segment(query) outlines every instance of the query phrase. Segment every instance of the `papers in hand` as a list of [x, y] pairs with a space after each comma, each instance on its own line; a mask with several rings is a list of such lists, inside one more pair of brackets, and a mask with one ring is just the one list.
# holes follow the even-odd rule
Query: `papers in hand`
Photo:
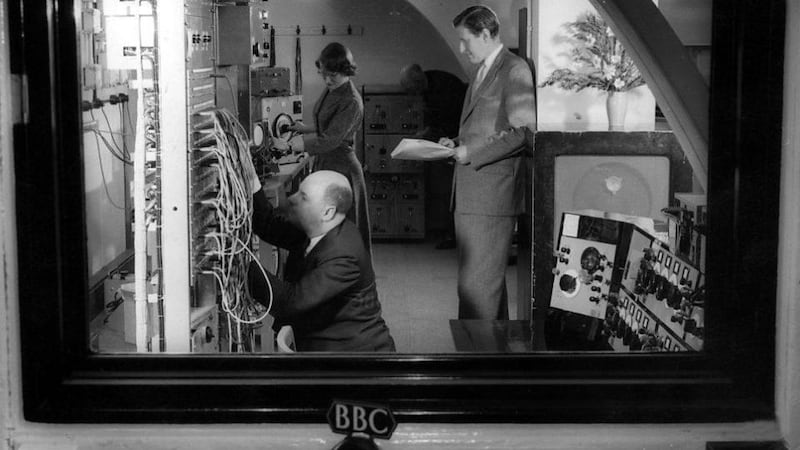
[[450, 158], [454, 155], [454, 149], [427, 140], [404, 138], [400, 142], [392, 152], [390, 156], [394, 159], [413, 160], [421, 160], [426, 161]]

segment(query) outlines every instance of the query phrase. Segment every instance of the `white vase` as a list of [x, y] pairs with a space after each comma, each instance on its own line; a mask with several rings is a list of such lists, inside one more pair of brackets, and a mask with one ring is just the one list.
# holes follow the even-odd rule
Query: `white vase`
[[628, 101], [626, 92], [614, 91], [607, 91], [607, 97], [606, 106], [609, 125], [609, 131], [623, 131], [625, 127], [624, 127]]

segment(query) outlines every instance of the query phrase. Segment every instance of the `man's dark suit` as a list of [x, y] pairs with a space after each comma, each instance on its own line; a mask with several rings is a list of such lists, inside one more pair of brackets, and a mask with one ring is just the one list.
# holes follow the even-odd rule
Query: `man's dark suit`
[[502, 49], [487, 72], [481, 83], [470, 85], [462, 110], [458, 143], [467, 147], [467, 157], [463, 164], [457, 164], [454, 178], [456, 239], [459, 250], [459, 267], [458, 286], [460, 319], [508, 319], [508, 313], [505, 280], [505, 273], [516, 216], [523, 211], [524, 189], [523, 155], [528, 137], [536, 127], [535, 90], [531, 69], [525, 60], [514, 55], [506, 49]]
[[[277, 215], [262, 191], [254, 193], [253, 231], [263, 240], [290, 251], [287, 261], [283, 281], [267, 271], [274, 294], [272, 313], [278, 325], [291, 325], [294, 331], [296, 350], [304, 351], [395, 351], [394, 342], [382, 317], [370, 256], [364, 248], [362, 237], [355, 225], [347, 219], [329, 231], [308, 254], [304, 254], [309, 241], [301, 230]], [[263, 302], [266, 296], [262, 273], [251, 270], [251, 288], [256, 300]]]

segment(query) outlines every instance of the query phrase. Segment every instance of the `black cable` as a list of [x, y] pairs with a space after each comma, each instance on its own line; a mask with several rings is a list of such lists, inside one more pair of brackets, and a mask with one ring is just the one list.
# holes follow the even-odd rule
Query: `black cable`
[[130, 157], [129, 156], [116, 142], [110, 121], [104, 109], [105, 108], [100, 108], [100, 110], [105, 119], [112, 142], [119, 152], [125, 155], [126, 159]]
[[131, 102], [125, 102], [125, 109], [127, 112], [127, 120], [129, 124], [131, 131], [131, 132], [135, 133], [135, 128], [132, 122], [130, 108], [129, 109], [130, 103]]
[[[131, 159], [130, 153], [127, 148], [127, 144], [126, 139], [127, 135], [125, 132], [125, 119], [124, 108], [120, 102], [119, 107], [120, 128], [122, 131], [122, 147], [123, 153], [127, 159]], [[132, 134], [135, 131], [131, 129]]]
[[[102, 139], [106, 146], [116, 158], [127, 164], [132, 165], [132, 161], [125, 154], [116, 144], [116, 141], [113, 148], [106, 138], [101, 133], [99, 129], [91, 130]], [[93, 121], [97, 122], [92, 110], [89, 110], [91, 116]], [[109, 125], [109, 129], [108, 133], [112, 135], [112, 141], [113, 139], [113, 132], [111, 131], [110, 122]], [[108, 120], [106, 116], [107, 124]]]
[[95, 133], [95, 137], [101, 139], [111, 154], [117, 159], [123, 163], [129, 165], [133, 165], [133, 162], [130, 160], [125, 158], [123, 154], [117, 153], [117, 151], [108, 141], [98, 130], [92, 130], [93, 133]]

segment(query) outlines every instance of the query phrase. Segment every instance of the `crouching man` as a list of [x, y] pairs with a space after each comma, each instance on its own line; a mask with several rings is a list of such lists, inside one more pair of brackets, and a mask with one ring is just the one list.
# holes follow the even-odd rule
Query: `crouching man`
[[[366, 249], [358, 229], [346, 216], [353, 203], [353, 193], [348, 181], [343, 175], [332, 171], [317, 171], [305, 178], [296, 193], [290, 196], [287, 217], [278, 215], [259, 186], [253, 186], [253, 231], [264, 241], [290, 251], [282, 279], [267, 271], [273, 294], [272, 314], [276, 321], [276, 326], [292, 325], [297, 351], [364, 352], [395, 352], [394, 341], [382, 316], [370, 254]], [[250, 268], [250, 288], [254, 298], [263, 304], [269, 301], [264, 274], [259, 270]]]

